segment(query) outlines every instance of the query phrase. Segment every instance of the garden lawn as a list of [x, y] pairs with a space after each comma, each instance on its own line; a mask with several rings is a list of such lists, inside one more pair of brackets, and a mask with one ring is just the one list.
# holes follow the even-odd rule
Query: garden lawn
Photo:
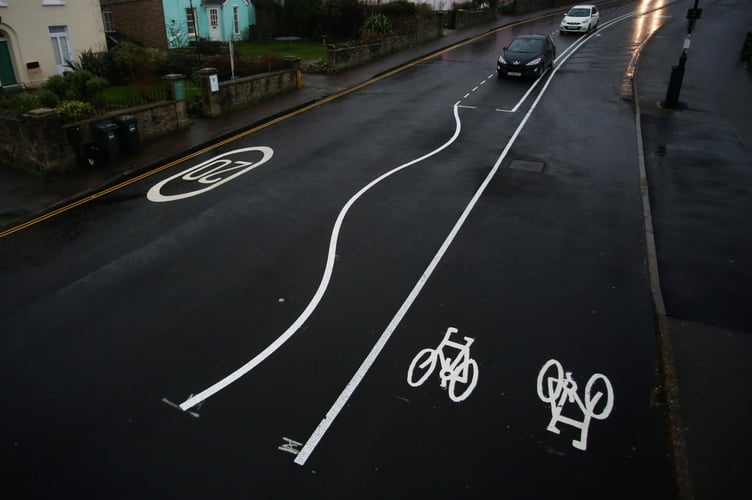
[[313, 42], [305, 40], [292, 41], [291, 42], [271, 40], [263, 43], [245, 41], [234, 43], [234, 48], [236, 55], [251, 58], [264, 58], [275, 57], [279, 58], [292, 56], [299, 57], [302, 63], [320, 59], [327, 60], [327, 47], [320, 42]]

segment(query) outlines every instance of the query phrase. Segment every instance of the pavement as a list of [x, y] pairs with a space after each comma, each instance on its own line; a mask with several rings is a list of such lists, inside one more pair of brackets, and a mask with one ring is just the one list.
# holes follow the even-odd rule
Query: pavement
[[[687, 32], [683, 19], [675, 19], [659, 29], [641, 49], [634, 78], [636, 118], [642, 127], [644, 204], [648, 209], [647, 235], [662, 357], [670, 432], [676, 464], [678, 498], [730, 498], [747, 489], [742, 482], [751, 462], [749, 450], [752, 440], [749, 422], [751, 399], [745, 385], [752, 377], [748, 362], [752, 357], [752, 324], [748, 311], [752, 247], [749, 220], [752, 209], [738, 217], [739, 207], [749, 207], [752, 196], [752, 163], [749, 146], [752, 140], [752, 72], [738, 61], [745, 31], [752, 30], [752, 18], [747, 0], [708, 1], [694, 32], [677, 109], [663, 108], [673, 64], [677, 64]], [[501, 16], [494, 22], [462, 30], [449, 30], [438, 40], [428, 42], [353, 69], [334, 74], [303, 74], [303, 88], [266, 99], [244, 110], [213, 119], [194, 119], [190, 128], [144, 144], [141, 153], [109, 165], [82, 169], [62, 175], [40, 177], [20, 170], [0, 169], [0, 239], [15, 227], [134, 176], [294, 110], [304, 108], [420, 58], [518, 20], [560, 10], [554, 9], [523, 16]], [[706, 239], [700, 233], [683, 254], [697, 255], [706, 240], [734, 255], [734, 272], [723, 275], [729, 301], [724, 301], [725, 312], [707, 318], [702, 316], [701, 308], [713, 306], [712, 288], [708, 299], [684, 314], [674, 314], [681, 304], [664, 304], [660, 283], [673, 280], [671, 258], [650, 248], [653, 238], [669, 249], [672, 240], [652, 231], [676, 220], [667, 215], [680, 203], [693, 204], [693, 200], [677, 200], [671, 187], [681, 187], [688, 179], [665, 174], [675, 169], [686, 172], [687, 151], [697, 151], [699, 139], [705, 146], [703, 152], [716, 155], [703, 161], [721, 165], [713, 174], [711, 188], [726, 176], [737, 189], [723, 189], [724, 207], [717, 218], [716, 231]], [[723, 168], [730, 145], [742, 159], [728, 169]], [[725, 59], [709, 46], [711, 41], [731, 48]], [[702, 261], [679, 263], [710, 273], [716, 273]], [[703, 290], [705, 276], [699, 271], [696, 290]], [[710, 29], [717, 22], [731, 24], [731, 29]]]

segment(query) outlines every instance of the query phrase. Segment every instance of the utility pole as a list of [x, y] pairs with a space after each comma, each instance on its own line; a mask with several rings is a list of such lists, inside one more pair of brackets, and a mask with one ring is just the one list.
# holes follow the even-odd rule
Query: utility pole
[[679, 109], [683, 107], [678, 101], [684, 74], [687, 58], [687, 53], [690, 46], [691, 35], [695, 24], [695, 21], [701, 17], [702, 9], [698, 8], [699, 0], [695, 0], [693, 8], [688, 9], [687, 16], [687, 35], [684, 42], [682, 52], [679, 59], [679, 64], [676, 66], [672, 66], [671, 76], [665, 100], [662, 104], [664, 108]]

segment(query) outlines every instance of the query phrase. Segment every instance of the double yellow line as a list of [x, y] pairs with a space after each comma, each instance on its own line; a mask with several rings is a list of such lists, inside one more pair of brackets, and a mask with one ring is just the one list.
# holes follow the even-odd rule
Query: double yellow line
[[503, 30], [508, 29], [529, 22], [547, 18], [556, 15], [560, 15], [560, 11], [514, 22], [497, 28], [434, 52], [393, 69], [354, 86], [285, 114], [243, 132], [237, 134], [149, 171], [133, 177], [107, 188], [52, 210], [18, 225], [11, 227], [0, 232], [0, 239], [44, 221], [92, 201], [172, 167], [183, 162], [280, 122], [303, 113], [368, 86], [461, 46], [469, 44]]

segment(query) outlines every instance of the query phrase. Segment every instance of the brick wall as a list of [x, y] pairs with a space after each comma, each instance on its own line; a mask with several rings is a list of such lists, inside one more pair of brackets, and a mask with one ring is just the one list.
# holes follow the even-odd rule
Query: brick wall
[[[152, 48], [167, 49], [166, 29], [164, 21], [164, 14], [161, 0], [100, 0], [102, 8], [108, 8], [112, 11], [112, 15], [116, 31], [123, 33], [135, 40], [145, 47]], [[201, 0], [196, 0], [194, 5], [199, 5]]]

